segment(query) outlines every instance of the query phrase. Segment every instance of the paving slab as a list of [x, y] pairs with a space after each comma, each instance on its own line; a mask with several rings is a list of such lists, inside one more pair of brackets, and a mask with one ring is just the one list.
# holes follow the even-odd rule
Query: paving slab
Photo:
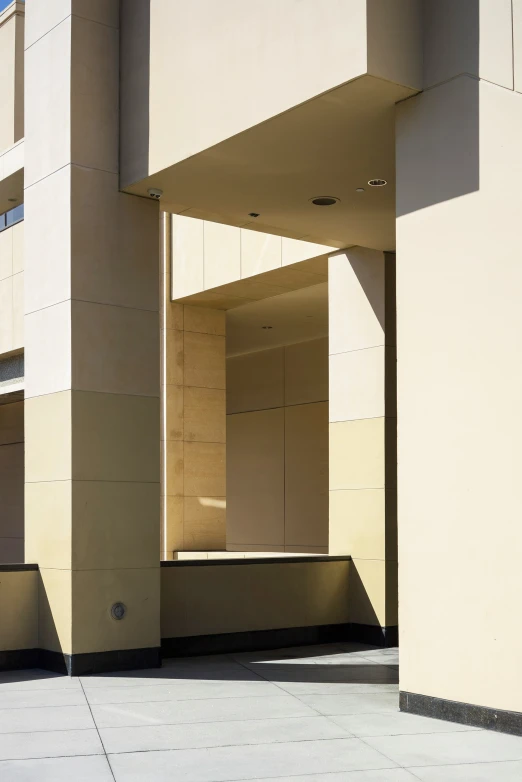
[[222, 746], [236, 746], [254, 744], [266, 744], [339, 738], [347, 738], [348, 732], [325, 717], [279, 718], [275, 717], [271, 719], [259, 720], [227, 721], [203, 723], [116, 728], [102, 728], [100, 732], [107, 753], [213, 747]]
[[493, 731], [475, 731], [429, 734], [371, 737], [365, 738], [365, 742], [404, 767], [458, 764], [484, 762], [522, 760], [522, 738], [494, 732]]
[[276, 697], [254, 697], [189, 700], [184, 701], [97, 705], [91, 706], [98, 728], [130, 726], [193, 723], [198, 722], [212, 722], [224, 720], [263, 719], [274, 717], [295, 717], [318, 716], [316, 711], [294, 697], [282, 694]]
[[86, 729], [95, 727], [89, 707], [85, 706], [61, 706], [34, 708], [0, 709], [0, 733], [30, 732], [60, 730]]
[[494, 762], [477, 764], [473, 763], [461, 765], [414, 768], [410, 771], [422, 782], [520, 782], [522, 778], [522, 761], [507, 761], [505, 762]]
[[342, 695], [338, 694], [298, 695], [301, 701], [321, 714], [326, 715], [386, 713], [397, 713], [399, 706], [399, 697], [398, 692], [374, 692], [366, 694], [356, 694]]
[[[105, 754], [97, 729], [93, 729], [26, 732], [0, 734], [0, 760], [30, 759], [67, 756]], [[0, 766], [0, 779], [3, 779], [1, 772], [3, 766]]]
[[0, 672], [0, 693], [2, 694], [7, 691], [23, 690], [72, 689], [77, 689], [81, 690], [81, 684], [78, 678], [74, 678], [48, 672], [38, 669], [30, 669], [28, 670], [20, 670]]
[[109, 755], [110, 762], [117, 782], [135, 782], [139, 781], [170, 782], [175, 779], [185, 782], [226, 782], [271, 777], [370, 769], [392, 768], [397, 765], [357, 738], [331, 740], [297, 742], [255, 746], [227, 747], [161, 752], [151, 752]]
[[60, 706], [73, 706], [86, 705], [86, 699], [82, 688], [71, 688], [53, 689], [19, 690], [6, 689], [0, 692], [0, 711], [7, 708], [30, 708]]
[[351, 734], [361, 738], [375, 736], [386, 736], [420, 734], [466, 732], [471, 730], [475, 731], [480, 729], [458, 724], [401, 712], [396, 713], [372, 714], [358, 714], [334, 716], [329, 717], [334, 723], [344, 728]]
[[102, 756], [78, 756], [80, 757], [27, 760], [0, 762], [0, 778], [6, 782], [115, 782], [107, 759]]

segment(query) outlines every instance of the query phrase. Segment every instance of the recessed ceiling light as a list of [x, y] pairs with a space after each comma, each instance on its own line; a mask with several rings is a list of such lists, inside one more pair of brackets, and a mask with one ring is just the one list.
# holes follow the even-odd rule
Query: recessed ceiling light
[[16, 198], [12, 197], [7, 199], [9, 203], [15, 203], [19, 200]]
[[250, 212], [252, 213], [248, 213], [248, 217], [249, 216], [253, 218], [256, 218], [260, 216], [260, 213]]
[[263, 330], [271, 330], [273, 327], [270, 325], [265, 325], [261, 327]]
[[355, 189], [357, 193], [361, 193], [365, 192], [365, 188], [363, 187], [359, 187]]
[[339, 202], [340, 198], [329, 196], [323, 196], [319, 197], [315, 197], [310, 199], [313, 204], [319, 206], [330, 206], [334, 205]]
[[372, 179], [368, 181], [368, 184], [373, 187], [382, 187], [387, 185], [387, 180], [383, 179], [381, 179], [375, 178], [377, 179]]

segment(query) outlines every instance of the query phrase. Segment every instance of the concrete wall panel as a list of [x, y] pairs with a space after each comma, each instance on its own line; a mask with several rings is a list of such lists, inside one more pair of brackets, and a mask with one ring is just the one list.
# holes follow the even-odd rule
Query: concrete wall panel
[[351, 621], [351, 592], [349, 586], [350, 561], [321, 562], [205, 567], [166, 567], [161, 569], [161, 636], [165, 638], [232, 632], [238, 632], [344, 623]]
[[519, 165], [522, 128], [522, 101], [520, 95], [487, 82], [463, 78], [418, 96], [400, 107], [397, 130], [398, 203], [422, 182], [433, 191], [433, 182], [455, 183], [463, 173], [453, 162], [468, 155], [468, 149], [452, 131], [456, 123], [471, 123], [466, 94], [480, 101], [476, 128], [480, 185], [475, 191], [449, 201], [440, 190], [438, 203], [416, 211], [400, 212], [397, 223], [398, 375], [398, 472], [401, 658], [401, 690], [506, 710], [522, 711], [521, 689], [514, 686], [522, 653], [522, 637], [513, 621], [519, 608], [522, 529], [520, 524], [522, 419], [520, 415], [522, 376], [517, 358], [522, 350], [519, 298], [522, 281], [522, 242], [518, 217], [522, 207], [520, 189], [512, 171]]
[[284, 520], [285, 548], [301, 546], [304, 552], [309, 547], [324, 547], [328, 539], [328, 513], [329, 509], [328, 482], [328, 402], [320, 402], [285, 407], [285, 516]]
[[23, 562], [24, 514], [24, 411], [23, 402], [0, 405], [0, 563]]
[[428, 0], [424, 4], [424, 87], [428, 88], [463, 74], [469, 74], [513, 90], [513, 53], [512, 4], [510, 0]]
[[273, 409], [228, 416], [227, 424], [227, 543], [242, 545], [254, 543], [265, 546], [268, 551], [273, 546], [284, 546], [284, 495], [285, 491], [284, 476], [284, 408]]
[[[328, 350], [326, 338], [232, 357], [227, 360], [227, 547], [231, 550], [272, 550], [326, 553], [328, 538]], [[251, 492], [253, 481], [257, 489]]]
[[38, 647], [38, 571], [19, 571], [17, 572], [2, 572], [0, 579], [0, 614], [2, 618], [0, 625], [0, 651], [10, 650], [33, 649]]
[[514, 89], [519, 92], [522, 92], [522, 0], [513, 0], [513, 54], [514, 76]]
[[[156, 171], [196, 153], [313, 97], [366, 72], [366, 3], [358, 0], [335, 0], [326, 6], [318, 6], [313, 0], [280, 2], [271, 0], [258, 7], [247, 7], [237, 0], [228, 0], [218, 6], [211, 0], [198, 0], [195, 4], [169, 0], [157, 0], [151, 4], [150, 25], [150, 88], [147, 97], [150, 106], [149, 170]], [[124, 121], [131, 123], [143, 106], [133, 105]], [[316, 62], [325, 60], [330, 64], [328, 68], [316, 68]], [[252, 89], [252, 74], [256, 74], [256, 89]], [[182, 114], [178, 110], [179, 104], [185, 106]], [[227, 58], [220, 56], [221, 51], [227, 51]]]

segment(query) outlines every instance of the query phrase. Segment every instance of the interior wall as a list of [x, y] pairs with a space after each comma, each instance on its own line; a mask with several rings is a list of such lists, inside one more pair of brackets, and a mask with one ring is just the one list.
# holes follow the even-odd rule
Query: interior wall
[[0, 563], [24, 563], [24, 403], [22, 402], [0, 405]]
[[323, 338], [315, 340], [227, 358], [227, 550], [328, 553], [328, 339]]

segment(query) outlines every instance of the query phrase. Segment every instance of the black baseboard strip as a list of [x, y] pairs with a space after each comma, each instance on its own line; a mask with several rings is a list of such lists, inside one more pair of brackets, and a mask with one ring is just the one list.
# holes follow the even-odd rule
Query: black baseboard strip
[[112, 651], [70, 655], [46, 650], [39, 650], [38, 661], [38, 667], [55, 672], [73, 676], [103, 673], [108, 672], [161, 667], [161, 657], [159, 647], [149, 648]]
[[398, 646], [398, 626], [389, 626], [385, 627], [370, 625], [358, 624], [354, 623], [351, 625], [352, 631], [352, 636], [351, 641], [377, 646], [384, 648], [389, 648]]
[[350, 625], [342, 624], [310, 627], [289, 628], [183, 637], [162, 639], [162, 656], [169, 657], [190, 656], [248, 651], [257, 651], [301, 645], [309, 645], [340, 641], [349, 641]]
[[306, 556], [297, 554], [293, 555], [262, 557], [257, 557], [248, 555], [250, 556], [243, 558], [238, 558], [226, 557], [218, 559], [194, 559], [164, 560], [160, 561], [161, 568], [210, 567], [262, 565], [285, 564], [311, 564], [328, 562], [351, 561], [352, 557], [348, 555], [339, 556], [321, 555]]
[[19, 670], [34, 668], [39, 668], [39, 649], [25, 649], [23, 650], [16, 650], [0, 651], [0, 671]]
[[395, 645], [398, 634], [397, 628], [384, 628], [376, 626], [346, 623], [340, 624], [265, 630], [171, 638], [162, 639], [162, 656], [167, 658], [249, 651], [260, 651], [295, 646], [321, 644], [339, 642], [355, 642], [382, 647]]
[[381, 647], [397, 646], [398, 627], [384, 627], [351, 623], [338, 624], [207, 635], [162, 639], [161, 647], [78, 654], [72, 655], [40, 649], [0, 651], [0, 670], [39, 668], [70, 676], [86, 675], [99, 673], [160, 667], [162, 657], [194, 656], [245, 651], [260, 651], [279, 648], [341, 642], [355, 642]]
[[515, 735], [522, 736], [522, 713], [518, 712], [507, 711], [460, 702], [456, 702], [439, 698], [402, 691], [400, 691], [400, 710], [405, 712], [467, 725], [471, 727], [476, 727]]

